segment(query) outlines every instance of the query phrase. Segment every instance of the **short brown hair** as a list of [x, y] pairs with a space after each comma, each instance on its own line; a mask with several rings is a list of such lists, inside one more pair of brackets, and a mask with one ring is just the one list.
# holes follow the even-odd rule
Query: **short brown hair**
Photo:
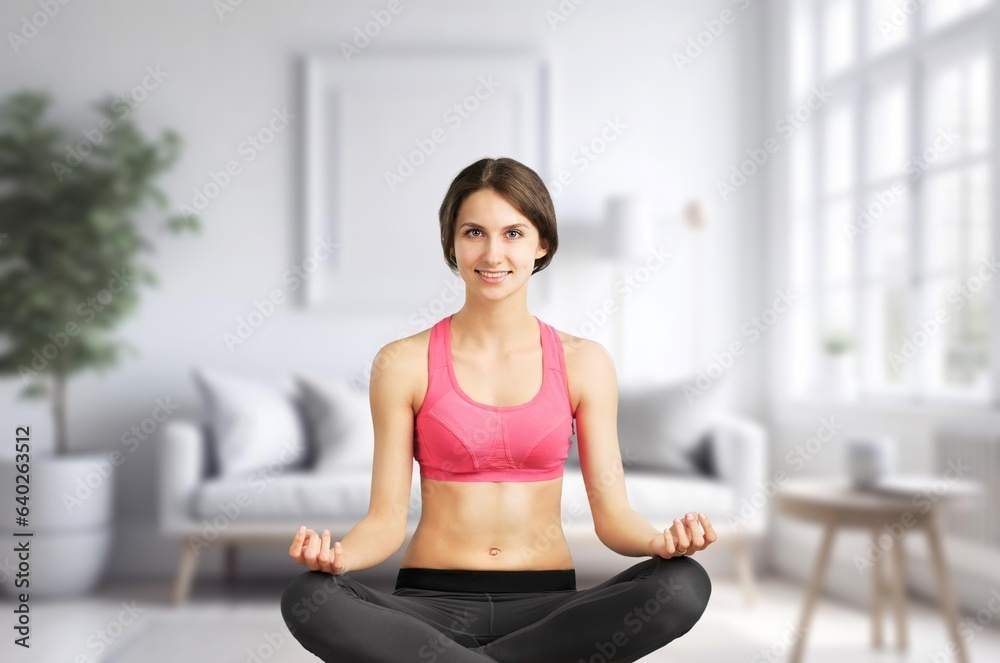
[[480, 190], [489, 189], [501, 196], [531, 222], [539, 232], [540, 244], [547, 247], [547, 254], [536, 260], [532, 275], [547, 267], [559, 246], [554, 206], [550, 195], [542, 180], [535, 171], [514, 159], [504, 157], [499, 158], [484, 158], [464, 168], [452, 182], [439, 209], [439, 216], [442, 245], [446, 262], [454, 273], [458, 271], [457, 262], [450, 252], [454, 244], [457, 214], [466, 198]]

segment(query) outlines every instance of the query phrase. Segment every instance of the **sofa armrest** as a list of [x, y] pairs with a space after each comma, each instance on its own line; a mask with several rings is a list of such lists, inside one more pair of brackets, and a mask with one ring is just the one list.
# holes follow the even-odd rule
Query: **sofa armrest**
[[189, 531], [192, 522], [191, 507], [194, 492], [206, 477], [207, 457], [205, 436], [199, 423], [191, 420], [173, 420], [164, 425], [158, 447], [159, 477], [158, 506], [160, 529], [165, 534], [179, 534]]
[[767, 479], [767, 434], [765, 428], [754, 421], [733, 415], [725, 414], [719, 416], [713, 430], [713, 451], [719, 478], [733, 489], [734, 500], [731, 512], [726, 514], [724, 526], [731, 531], [754, 535], [762, 534], [767, 528], [769, 507], [767, 503], [772, 496], [765, 490]]

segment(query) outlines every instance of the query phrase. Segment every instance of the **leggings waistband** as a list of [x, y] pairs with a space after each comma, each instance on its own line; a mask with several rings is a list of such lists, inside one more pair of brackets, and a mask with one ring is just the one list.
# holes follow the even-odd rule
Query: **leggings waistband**
[[575, 569], [531, 570], [487, 570], [441, 569], [408, 567], [399, 569], [395, 586], [396, 590], [407, 588], [461, 592], [530, 592], [576, 590], [576, 582]]

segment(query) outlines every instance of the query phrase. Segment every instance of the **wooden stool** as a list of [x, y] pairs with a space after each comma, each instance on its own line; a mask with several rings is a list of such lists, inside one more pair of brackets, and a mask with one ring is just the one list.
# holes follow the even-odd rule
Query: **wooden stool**
[[[958, 615], [946, 563], [938, 508], [943, 501], [970, 497], [976, 494], [976, 486], [966, 481], [950, 482], [949, 489], [941, 494], [931, 489], [935, 482], [928, 478], [923, 490], [899, 490], [885, 490], [879, 487], [869, 491], [854, 490], [846, 479], [797, 479], [788, 481], [777, 492], [777, 508], [782, 514], [824, 525], [823, 536], [799, 622], [800, 637], [795, 641], [790, 663], [801, 663], [806, 640], [815, 604], [820, 594], [836, 531], [838, 527], [865, 528], [871, 532], [873, 549], [890, 554], [878, 545], [879, 538], [888, 532], [882, 529], [888, 526], [891, 532], [903, 532], [893, 542], [891, 549], [893, 564], [891, 583], [896, 625], [897, 650], [905, 651], [908, 646], [906, 615], [905, 552], [903, 541], [907, 530], [917, 527], [926, 531], [939, 591], [939, 595], [950, 637], [955, 643], [959, 663], [969, 663], [964, 642], [958, 632]], [[871, 634], [873, 647], [882, 648], [883, 555], [879, 554], [872, 562]], [[926, 495], [927, 499], [918, 501], [913, 498], [918, 495]], [[891, 487], [893, 482], [888, 480], [885, 487]]]

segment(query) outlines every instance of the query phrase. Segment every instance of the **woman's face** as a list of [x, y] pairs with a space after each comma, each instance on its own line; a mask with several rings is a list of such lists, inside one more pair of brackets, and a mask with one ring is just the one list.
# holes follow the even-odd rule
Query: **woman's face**
[[[487, 295], [503, 295], [522, 287], [531, 275], [536, 259], [543, 257], [548, 251], [540, 243], [540, 237], [534, 225], [499, 194], [489, 189], [482, 189], [468, 196], [460, 207], [456, 220], [456, 228], [453, 252], [461, 275], [467, 286]], [[503, 272], [508, 273], [499, 280], [489, 278], [481, 272]]]

